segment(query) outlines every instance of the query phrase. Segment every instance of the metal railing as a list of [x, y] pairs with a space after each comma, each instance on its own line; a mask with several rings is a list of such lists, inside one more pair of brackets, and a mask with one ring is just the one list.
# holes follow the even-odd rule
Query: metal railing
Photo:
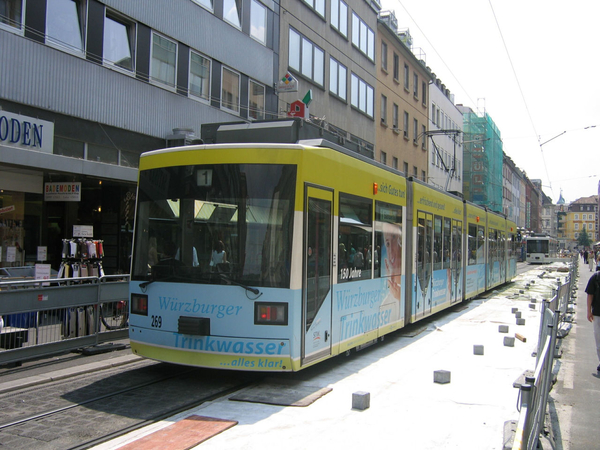
[[578, 267], [577, 260], [574, 260], [564, 283], [559, 279], [557, 289], [553, 291], [553, 296], [551, 300], [542, 302], [536, 364], [534, 375], [530, 377], [525, 377], [525, 383], [520, 386], [518, 405], [520, 413], [512, 448], [514, 450], [528, 450], [537, 448], [539, 439], [544, 425], [548, 397], [553, 383], [553, 374], [554, 360], [560, 356], [557, 352], [557, 336], [560, 323], [565, 316], [573, 287], [577, 276]]
[[104, 342], [126, 338], [128, 334], [128, 319], [129, 275], [108, 275], [110, 276], [43, 280], [29, 280], [0, 282], [0, 356], [0, 364], [12, 363], [47, 355], [97, 345]]

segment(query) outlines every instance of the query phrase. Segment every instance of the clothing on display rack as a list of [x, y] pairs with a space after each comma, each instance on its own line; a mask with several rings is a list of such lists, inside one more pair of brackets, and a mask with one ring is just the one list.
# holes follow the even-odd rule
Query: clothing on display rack
[[58, 273], [57, 278], [99, 277], [104, 276], [101, 260], [104, 256], [103, 245], [103, 241], [99, 240], [80, 238], [63, 239], [62, 252], [62, 261]]

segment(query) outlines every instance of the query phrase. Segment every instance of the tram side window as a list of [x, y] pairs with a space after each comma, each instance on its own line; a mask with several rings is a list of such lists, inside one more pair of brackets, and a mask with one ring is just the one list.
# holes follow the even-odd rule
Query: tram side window
[[442, 268], [443, 241], [442, 226], [442, 218], [439, 216], [435, 216], [434, 221], [434, 235], [433, 256], [434, 270], [438, 270]]
[[340, 211], [339, 218], [338, 281], [344, 282], [371, 278], [372, 256], [372, 236], [373, 232], [372, 221], [372, 201], [347, 194], [340, 194], [339, 207]]
[[499, 257], [500, 261], [504, 261], [506, 256], [507, 251], [506, 248], [506, 234], [503, 232], [499, 232], [499, 248], [498, 246], [499, 252]]
[[[402, 273], [402, 207], [380, 202], [376, 202], [375, 217], [375, 248], [373, 252], [373, 269], [375, 278], [384, 277], [390, 277], [395, 286], [400, 286], [400, 277]], [[400, 294], [398, 290], [398, 299]]]
[[475, 265], [477, 262], [477, 225], [472, 224], [468, 224], [468, 265]]
[[462, 222], [458, 221], [453, 221], [452, 244], [452, 261], [454, 269], [459, 269], [462, 265]]
[[490, 261], [494, 261], [498, 259], [498, 231], [493, 229], [492, 228], [489, 232], [488, 240], [489, 242], [489, 259]]
[[478, 226], [477, 229], [477, 264], [485, 264], [485, 230], [483, 226]]
[[451, 231], [451, 218], [444, 218], [443, 243], [443, 268], [446, 269], [450, 268], [451, 254], [451, 238], [452, 240]]

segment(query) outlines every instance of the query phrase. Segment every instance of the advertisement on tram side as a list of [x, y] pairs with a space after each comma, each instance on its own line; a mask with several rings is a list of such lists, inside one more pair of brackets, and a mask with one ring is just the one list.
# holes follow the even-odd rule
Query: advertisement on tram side
[[506, 219], [489, 211], [487, 214], [487, 233], [488, 239], [487, 260], [488, 276], [486, 289], [497, 286], [505, 282], [506, 278], [506, 269], [505, 262], [506, 252], [505, 248], [506, 244]]
[[413, 319], [431, 314], [447, 307], [460, 298], [462, 282], [461, 263], [463, 205], [462, 200], [422, 184], [414, 183], [413, 188], [414, 197], [413, 222], [413, 259], [415, 266], [414, 274], [412, 278], [412, 311]]
[[[300, 302], [292, 300], [300, 297], [299, 291], [285, 291], [274, 289], [264, 289], [261, 298], [262, 303], [291, 305], [284, 323], [279, 326], [263, 327], [261, 336], [255, 338], [257, 305], [247, 300], [242, 288], [235, 286], [204, 286], [203, 296], [198, 296], [196, 285], [179, 284], [176, 294], [167, 283], [154, 282], [150, 295], [136, 294], [145, 299], [147, 315], [138, 314], [130, 316], [130, 335], [132, 351], [152, 359], [163, 360], [180, 364], [219, 368], [270, 371], [281, 371], [290, 370], [292, 362], [292, 349], [290, 343], [292, 328], [288, 323], [301, 313], [292, 307]], [[200, 335], [181, 332], [181, 319], [201, 318], [209, 335]]]
[[485, 209], [471, 204], [467, 203], [466, 208], [467, 246], [466, 263], [465, 298], [471, 298], [485, 291], [486, 281], [486, 274], [485, 270], [486, 264], [486, 238], [487, 218]]

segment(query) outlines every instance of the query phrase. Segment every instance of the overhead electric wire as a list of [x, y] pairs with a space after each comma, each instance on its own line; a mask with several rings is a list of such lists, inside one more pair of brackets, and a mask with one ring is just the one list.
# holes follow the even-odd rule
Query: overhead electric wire
[[543, 150], [539, 135], [536, 128], [522, 88], [515, 68], [503, 35], [500, 25], [492, 4], [492, 0], [488, 0], [492, 13], [498, 29], [499, 34], [512, 70], [516, 82], [529, 119], [534, 132], [537, 137], [544, 168], [549, 184], [550, 189], [553, 194], [553, 191]]
[[466, 89], [462, 85], [458, 79], [447, 64], [423, 31], [400, 0], [397, 0], [400, 5], [403, 8], [407, 15], [412, 21], [415, 25], [418, 30], [420, 31], [424, 38], [429, 44], [434, 52], [439, 58], [443, 64], [457, 83], [466, 95], [472, 104], [477, 104], [471, 97]]

